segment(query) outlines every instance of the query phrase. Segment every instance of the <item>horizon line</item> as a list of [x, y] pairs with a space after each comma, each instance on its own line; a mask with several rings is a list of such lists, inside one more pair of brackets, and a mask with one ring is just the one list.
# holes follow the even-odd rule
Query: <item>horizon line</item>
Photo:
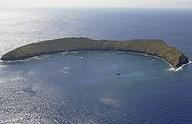
[[67, 8], [71, 9], [69, 8], [74, 9], [95, 9], [99, 8], [100, 10], [100, 8], [105, 9], [166, 9], [175, 10], [173, 9], [178, 10], [191, 10], [192, 8], [190, 7], [138, 7], [122, 6], [1, 6], [0, 4], [0, 9], [7, 9], [5, 8], [12, 9], [20, 9], [35, 8], [39, 9], [48, 8], [52, 9], [61, 8], [66, 9], [64, 8], [69, 9]]

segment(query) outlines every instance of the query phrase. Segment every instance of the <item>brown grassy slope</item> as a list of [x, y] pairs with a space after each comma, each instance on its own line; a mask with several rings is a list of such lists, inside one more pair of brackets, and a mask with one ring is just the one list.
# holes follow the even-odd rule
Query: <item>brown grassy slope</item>
[[61, 38], [63, 39], [58, 39], [45, 41], [36, 43], [34, 43], [24, 46], [18, 48], [9, 52], [2, 56], [1, 60], [8, 61], [18, 60], [27, 58], [41, 55], [46, 54], [62, 52], [69, 51], [98, 51], [96, 50], [105, 51], [124, 51], [141, 53], [145, 53], [151, 55], [157, 56], [164, 59], [168, 62], [174, 67], [179, 67], [184, 64], [188, 63], [188, 58], [181, 52], [175, 48], [171, 47], [168, 46], [164, 41], [160, 40], [155, 40], [151, 39], [147, 40], [139, 40], [119, 41], [99, 40], [95, 40], [87, 38]]

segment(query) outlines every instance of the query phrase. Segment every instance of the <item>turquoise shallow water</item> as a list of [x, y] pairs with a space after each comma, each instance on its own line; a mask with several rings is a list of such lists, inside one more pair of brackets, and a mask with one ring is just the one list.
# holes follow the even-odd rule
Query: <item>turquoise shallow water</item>
[[[80, 123], [85, 124], [92, 124], [96, 123], [101, 124], [105, 123], [124, 124], [128, 123], [133, 124], [192, 124], [192, 66], [188, 65], [178, 72], [169, 71], [170, 67], [167, 63], [154, 57], [131, 54], [123, 52], [105, 52], [83, 52], [63, 53], [51, 55], [47, 55], [23, 61], [7, 63], [0, 61], [0, 123], [30, 123], [53, 124], [61, 123], [72, 124]], [[141, 38], [156, 38], [166, 40], [168, 44], [175, 46], [191, 58], [192, 53], [191, 46], [192, 31], [191, 10], [154, 10], [106, 9], [99, 10], [95, 9], [85, 10], [87, 9], [77, 9], [73, 10], [67, 9], [25, 9], [25, 11], [12, 9], [0, 9], [0, 55], [16, 47], [41, 40], [74, 36], [86, 36], [98, 39], [114, 39], [119, 40]]]

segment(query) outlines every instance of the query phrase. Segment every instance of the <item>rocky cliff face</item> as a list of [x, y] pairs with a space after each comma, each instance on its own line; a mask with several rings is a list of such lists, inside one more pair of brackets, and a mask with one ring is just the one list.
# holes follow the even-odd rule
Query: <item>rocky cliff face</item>
[[20, 47], [16, 49], [9, 52], [2, 56], [1, 60], [7, 61], [11, 61], [23, 59], [27, 58], [41, 55], [46, 54], [62, 52], [73, 51], [98, 51], [96, 50], [103, 51], [125, 51], [130, 52], [143, 53], [160, 57], [160, 58], [164, 59], [168, 62], [174, 67], [177, 68], [189, 62], [187, 57], [181, 52], [175, 48], [168, 46], [164, 41], [160, 40], [150, 40], [152, 39], [146, 40], [139, 40], [119, 41], [99, 40], [95, 40], [87, 38], [62, 38], [64, 39], [59, 39], [51, 40], [35, 43]]

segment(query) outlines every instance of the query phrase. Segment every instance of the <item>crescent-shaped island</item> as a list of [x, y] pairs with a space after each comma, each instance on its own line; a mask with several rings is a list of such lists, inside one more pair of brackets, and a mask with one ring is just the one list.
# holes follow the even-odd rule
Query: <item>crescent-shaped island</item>
[[187, 57], [180, 51], [173, 47], [168, 46], [164, 41], [156, 39], [136, 40], [119, 41], [109, 40], [94, 40], [89, 38], [79, 37], [81, 38], [77, 38], [71, 37], [73, 38], [64, 38], [52, 40], [50, 40], [34, 43], [17, 48], [7, 53], [2, 56], [1, 60], [7, 61], [11, 61], [20, 60], [28, 58], [46, 54], [57, 53], [61, 52], [78, 51], [122, 51], [138, 53], [142, 53], [150, 55], [156, 56], [163, 59], [169, 63], [175, 68], [178, 68], [183, 65], [188, 63], [189, 61]]

